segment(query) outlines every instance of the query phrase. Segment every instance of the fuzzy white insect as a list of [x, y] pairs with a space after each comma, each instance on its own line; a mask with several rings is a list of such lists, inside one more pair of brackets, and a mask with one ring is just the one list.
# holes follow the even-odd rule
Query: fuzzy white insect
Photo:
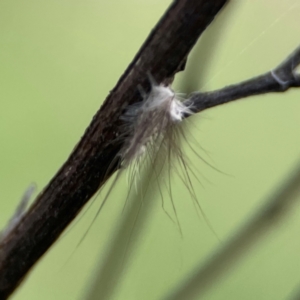
[[[183, 174], [178, 171], [177, 174], [183, 179], [184, 183], [191, 193], [195, 201], [196, 197], [193, 192], [190, 179], [187, 170], [188, 168], [183, 155], [180, 145], [178, 145], [178, 136], [181, 132], [178, 125], [183, 120], [185, 116], [193, 114], [191, 106], [187, 101], [183, 102], [178, 99], [174, 91], [168, 86], [161, 84], [157, 84], [151, 76], [148, 77], [151, 84], [151, 90], [147, 95], [141, 87], [138, 87], [143, 98], [141, 102], [128, 106], [121, 117], [125, 127], [124, 133], [117, 139], [124, 139], [123, 145], [117, 157], [121, 160], [120, 170], [111, 184], [93, 220], [79, 243], [80, 244], [84, 238], [102, 209], [124, 170], [128, 169], [128, 185], [129, 185], [127, 197], [124, 205], [126, 204], [133, 186], [138, 190], [140, 186], [139, 182], [141, 169], [150, 167], [152, 174], [158, 178], [165, 164], [169, 166], [174, 165], [173, 159], [179, 161], [180, 167]], [[172, 200], [173, 211], [176, 215], [176, 210]], [[176, 223], [180, 227], [177, 219]], [[166, 185], [170, 185], [169, 181]], [[148, 189], [144, 188], [145, 192]]]
[[139, 160], [144, 153], [148, 150], [154, 151], [160, 149], [162, 142], [165, 142], [166, 135], [175, 125], [183, 120], [184, 116], [192, 114], [190, 107], [177, 99], [175, 93], [170, 87], [156, 84], [151, 79], [152, 85], [150, 93], [147, 95], [141, 90], [144, 100], [140, 103], [128, 107], [122, 119], [129, 124], [129, 129], [131, 133], [120, 154], [122, 158], [124, 167], [126, 167], [132, 163], [135, 159]]
[[13, 215], [6, 226], [1, 232], [0, 230], [0, 240], [4, 239], [4, 238], [10, 234], [10, 233], [16, 226], [24, 215], [28, 207], [29, 202], [32, 196], [36, 189], [36, 185], [33, 183], [31, 183], [22, 196], [21, 200], [18, 205]]
[[[128, 133], [124, 142], [124, 145], [119, 154], [122, 161], [120, 166], [124, 169], [129, 169], [128, 184], [129, 186], [127, 198], [124, 205], [126, 204], [133, 185], [136, 187], [136, 192], [140, 191], [147, 192], [149, 181], [152, 176], [157, 183], [162, 199], [162, 206], [166, 213], [178, 227], [181, 233], [180, 223], [178, 219], [175, 205], [173, 201], [170, 177], [174, 172], [178, 175], [190, 193], [194, 202], [200, 211], [202, 216], [206, 218], [197, 200], [196, 194], [194, 192], [189, 172], [190, 171], [195, 175], [190, 165], [181, 149], [180, 140], [182, 139], [187, 140], [180, 123], [186, 117], [193, 114], [192, 109], [192, 104], [187, 100], [183, 102], [176, 97], [176, 93], [168, 86], [161, 84], [157, 84], [151, 76], [148, 77], [151, 84], [151, 90], [147, 95], [140, 86], [139, 90], [143, 98], [142, 102], [128, 106], [121, 118], [125, 123], [127, 128]], [[172, 207], [176, 219], [175, 221], [165, 209], [163, 195], [161, 189], [161, 185], [166, 186], [171, 201]], [[140, 174], [143, 167], [150, 177], [145, 180], [147, 186], [141, 186]], [[121, 172], [119, 172], [108, 193], [110, 193]], [[166, 167], [168, 173], [165, 178], [162, 176], [164, 167]], [[102, 204], [107, 200], [107, 195]]]
[[[162, 84], [158, 85], [150, 75], [149, 80], [151, 84], [151, 90], [147, 95], [140, 86], [139, 88], [140, 92], [143, 97], [143, 101], [127, 107], [126, 111], [121, 118], [127, 124], [129, 133], [120, 152], [122, 163], [122, 167], [129, 169], [128, 183], [129, 187], [128, 198], [134, 184], [137, 192], [140, 186], [139, 180], [141, 171], [143, 167], [151, 169], [157, 183], [161, 186], [159, 176], [162, 172], [163, 167], [167, 164], [169, 166], [174, 165], [173, 160], [179, 160], [186, 167], [180, 147], [178, 144], [179, 123], [183, 120], [185, 116], [192, 114], [191, 105], [184, 103], [177, 98], [175, 92], [168, 86]], [[148, 187], [141, 187], [146, 191]], [[170, 182], [165, 185], [169, 186]], [[169, 170], [169, 178], [170, 176], [170, 168]]]

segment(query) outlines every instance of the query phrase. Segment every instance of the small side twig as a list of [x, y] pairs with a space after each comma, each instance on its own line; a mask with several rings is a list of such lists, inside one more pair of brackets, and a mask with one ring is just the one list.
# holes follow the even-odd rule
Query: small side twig
[[300, 74], [296, 72], [296, 70], [300, 63], [300, 46], [291, 53], [287, 59], [282, 62], [279, 66], [270, 72], [264, 74], [243, 82], [220, 89], [215, 91], [202, 93], [193, 93], [190, 98], [185, 101], [192, 103], [193, 111], [196, 112], [200, 112], [206, 109], [210, 108], [236, 100], [251, 96], [273, 92], [284, 92], [293, 87], [300, 87]]

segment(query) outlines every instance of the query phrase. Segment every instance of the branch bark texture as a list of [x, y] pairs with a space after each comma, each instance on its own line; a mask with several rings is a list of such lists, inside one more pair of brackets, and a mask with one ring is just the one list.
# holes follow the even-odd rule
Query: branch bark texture
[[6, 299], [22, 281], [30, 269], [56, 240], [67, 226], [76, 216], [85, 204], [103, 184], [117, 168], [117, 161], [116, 157], [122, 145], [122, 141], [117, 141], [116, 137], [122, 133], [120, 117], [125, 107], [140, 100], [140, 96], [137, 90], [137, 85], [142, 85], [146, 90], [150, 88], [146, 75], [149, 71], [157, 82], [169, 80], [183, 67], [187, 56], [201, 34], [228, 0], [176, 0], [170, 7], [149, 36], [129, 66], [107, 98], [101, 108], [94, 117], [81, 140], [65, 163], [39, 196], [29, 210], [17, 225], [0, 243], [0, 299]]

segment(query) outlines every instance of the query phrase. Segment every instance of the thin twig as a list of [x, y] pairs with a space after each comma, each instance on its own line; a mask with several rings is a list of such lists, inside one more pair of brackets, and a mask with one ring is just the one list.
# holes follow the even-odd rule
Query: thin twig
[[228, 0], [175, 0], [149, 36], [125, 72], [109, 95], [101, 108], [94, 117], [81, 140], [68, 159], [20, 221], [0, 243], [0, 299], [6, 299], [16, 288], [30, 269], [37, 261], [57, 239], [63, 231], [76, 216], [85, 204], [113, 173], [118, 167], [118, 155], [123, 140], [116, 138], [122, 134], [122, 122], [120, 118], [125, 107], [142, 99], [136, 88], [141, 85], [147, 90], [151, 89], [146, 75], [149, 71], [157, 82], [170, 82], [176, 73], [184, 68], [184, 64], [187, 56], [201, 34]]
[[210, 108], [236, 100], [251, 96], [273, 92], [284, 92], [293, 87], [300, 87], [300, 75], [296, 71], [297, 66], [300, 64], [300, 47], [299, 47], [291, 53], [289, 57], [285, 60], [276, 68], [270, 72], [240, 83], [223, 88], [215, 91], [203, 93], [195, 93], [188, 99], [185, 101], [192, 103], [192, 108], [194, 112], [200, 112], [206, 109]]
[[9, 221], [6, 227], [0, 233], [0, 239], [4, 239], [11, 232], [21, 219], [26, 212], [28, 205], [29, 201], [31, 198], [36, 189], [36, 185], [33, 183], [31, 183], [23, 194], [19, 204], [16, 209], [13, 215]]

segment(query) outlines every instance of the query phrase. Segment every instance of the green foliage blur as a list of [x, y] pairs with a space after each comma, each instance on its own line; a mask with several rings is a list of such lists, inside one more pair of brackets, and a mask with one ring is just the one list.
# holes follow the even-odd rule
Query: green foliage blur
[[[151, 197], [143, 199], [142, 205], [128, 204], [123, 211], [127, 190], [126, 175], [113, 193], [83, 243], [76, 246], [89, 225], [99, 206], [107, 188], [102, 191], [87, 211], [42, 258], [11, 299], [18, 300], [24, 299], [63, 300], [85, 299], [146, 300], [163, 299], [167, 293], [182, 282], [195, 266], [203, 262], [257, 210], [298, 161], [300, 150], [300, 89], [281, 94], [272, 94], [245, 99], [209, 110], [194, 116], [186, 122], [193, 146], [202, 157], [221, 172], [215, 170], [204, 163], [185, 145], [186, 155], [196, 170], [198, 181], [192, 175], [194, 188], [201, 206], [213, 230], [197, 212], [189, 192], [178, 177], [172, 177], [172, 192], [182, 233], [165, 211], [175, 218], [170, 199], [165, 191], [165, 210], [157, 187], [151, 188]], [[3, 0], [0, 4], [0, 189], [1, 193], [0, 226], [4, 227], [16, 207], [21, 196], [30, 182], [36, 182], [40, 192], [61, 166], [83, 134], [90, 121], [153, 27], [171, 2], [166, 0], [138, 0], [37, 1]], [[197, 90], [211, 90], [255, 76], [275, 68], [300, 42], [300, 0], [233, 0], [205, 33], [189, 58], [186, 70], [177, 76], [174, 87], [179, 92], [187, 93]], [[286, 299], [295, 293], [300, 282], [300, 244], [298, 234], [300, 211], [296, 210], [289, 220], [277, 231], [268, 236], [238, 265], [201, 298], [212, 300], [236, 299], [251, 300]]]

